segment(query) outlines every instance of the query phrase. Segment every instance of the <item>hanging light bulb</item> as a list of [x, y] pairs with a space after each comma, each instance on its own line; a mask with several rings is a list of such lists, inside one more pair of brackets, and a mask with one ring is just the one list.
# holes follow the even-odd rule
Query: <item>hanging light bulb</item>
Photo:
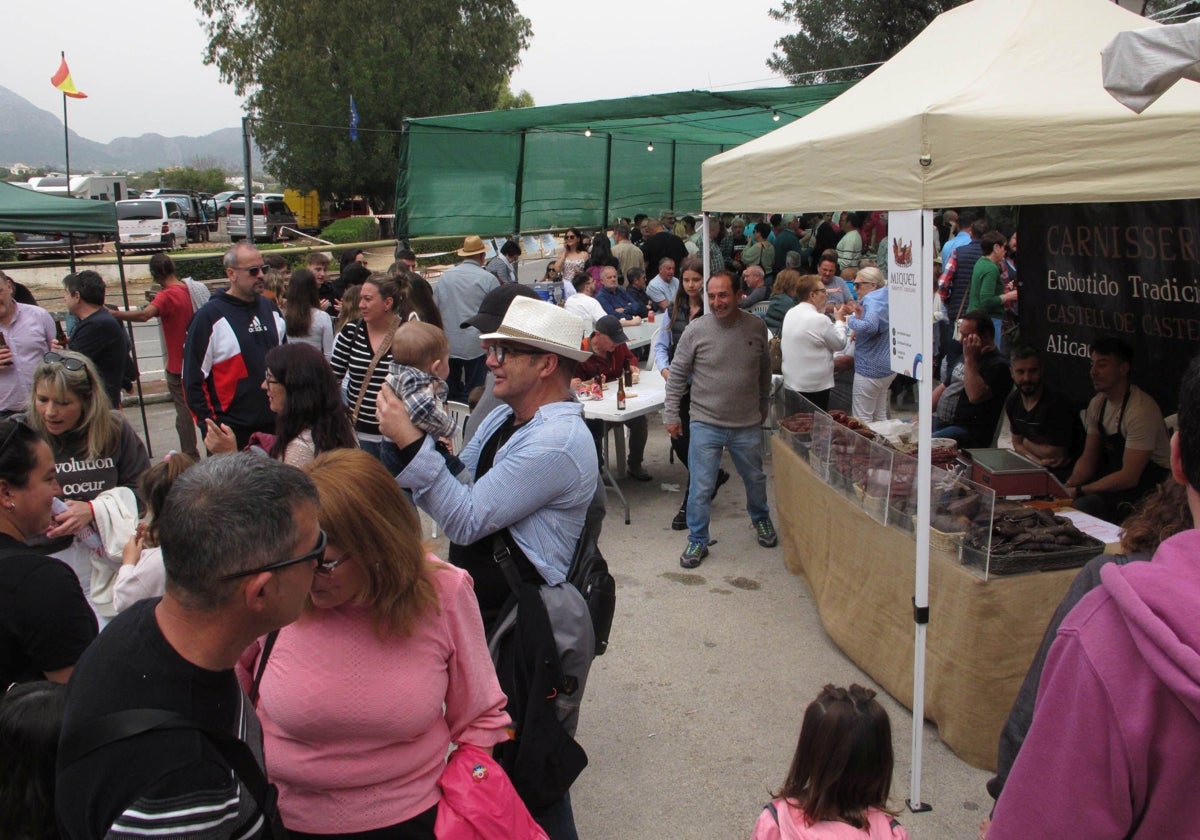
[[780, 115], [777, 110], [773, 110], [772, 116], [772, 120], [776, 122], [780, 121]]
[[590, 127], [589, 127], [585, 129], [584, 136], [589, 137], [589, 139], [592, 134]]
[[654, 146], [652, 141], [649, 141], [647, 147], [647, 151], [649, 152], [653, 152], [654, 150]]

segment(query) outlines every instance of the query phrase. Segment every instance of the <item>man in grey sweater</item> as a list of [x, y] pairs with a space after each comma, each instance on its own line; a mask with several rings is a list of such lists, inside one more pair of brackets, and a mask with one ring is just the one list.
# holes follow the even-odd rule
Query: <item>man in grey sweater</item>
[[721, 270], [711, 276], [706, 287], [710, 312], [690, 323], [679, 341], [667, 381], [664, 423], [672, 438], [681, 435], [680, 402], [690, 389], [691, 411], [688, 465], [690, 477], [687, 509], [688, 543], [679, 561], [683, 568], [696, 568], [708, 554], [710, 508], [723, 450], [728, 449], [734, 465], [746, 485], [748, 510], [761, 547], [776, 547], [778, 539], [769, 515], [762, 455], [761, 425], [767, 416], [771, 381], [767, 328], [762, 320], [738, 308], [741, 292], [729, 273]]

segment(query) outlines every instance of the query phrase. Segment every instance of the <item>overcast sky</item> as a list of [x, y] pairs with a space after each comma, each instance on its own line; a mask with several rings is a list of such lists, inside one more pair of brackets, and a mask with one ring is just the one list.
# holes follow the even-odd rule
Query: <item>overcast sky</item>
[[[69, 102], [69, 126], [83, 136], [100, 142], [147, 133], [197, 135], [240, 124], [242, 100], [220, 81], [214, 67], [203, 65], [204, 31], [191, 0], [56, 0], [45, 5], [24, 0], [6, 9], [1, 85], [61, 118], [62, 98], [49, 82], [64, 50], [74, 81], [90, 98]], [[513, 79], [513, 90], [528, 89], [538, 105], [697, 89], [731, 90], [784, 84], [764, 65], [777, 39], [792, 29], [769, 18], [767, 11], [777, 0], [746, 0], [704, 15], [709, 3], [648, 3], [643, 0], [612, 0], [592, 8], [556, 0], [517, 0], [520, 11], [532, 21], [534, 36]]]

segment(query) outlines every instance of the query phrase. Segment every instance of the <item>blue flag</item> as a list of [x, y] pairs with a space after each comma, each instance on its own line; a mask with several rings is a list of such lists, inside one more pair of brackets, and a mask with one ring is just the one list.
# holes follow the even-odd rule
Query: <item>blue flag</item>
[[359, 116], [354, 99], [353, 95], [350, 96], [350, 113], [349, 136], [352, 141], [357, 141], [358, 135]]

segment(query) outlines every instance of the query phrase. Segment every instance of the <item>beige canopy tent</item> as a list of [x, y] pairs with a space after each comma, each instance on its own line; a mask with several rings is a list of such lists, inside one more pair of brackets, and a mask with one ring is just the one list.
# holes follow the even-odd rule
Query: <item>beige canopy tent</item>
[[[856, 208], [923, 212], [918, 227], [931, 221], [928, 208], [968, 205], [1019, 205], [1183, 199], [1200, 196], [1200, 157], [1189, 137], [1200, 112], [1200, 85], [1178, 83], [1142, 114], [1134, 114], [1112, 97], [1102, 85], [1101, 52], [1120, 32], [1154, 24], [1108, 0], [976, 0], [941, 15], [903, 50], [852, 89], [798, 121], [705, 161], [702, 167], [702, 206], [706, 212], [746, 208], [785, 210]], [[929, 495], [919, 493], [916, 544], [913, 722], [910, 808], [925, 810], [920, 790], [926, 625], [929, 575]], [[928, 487], [932, 379], [926, 372], [919, 382], [920, 448], [917, 484]], [[924, 358], [932, 358], [931, 320], [921, 312], [918, 345]], [[931, 287], [930, 259], [921, 259], [918, 289]]]
[[976, 0], [940, 16], [903, 50], [853, 88], [803, 119], [707, 160], [702, 167], [702, 207], [711, 211], [758, 207], [765, 210], [858, 208], [890, 210], [975, 205], [1061, 203], [1181, 199], [1200, 196], [1200, 156], [1190, 138], [1200, 114], [1200, 84], [1177, 84], [1142, 115], [1134, 114], [1111, 97], [1101, 84], [1101, 50], [1121, 31], [1155, 25], [1107, 0]]

